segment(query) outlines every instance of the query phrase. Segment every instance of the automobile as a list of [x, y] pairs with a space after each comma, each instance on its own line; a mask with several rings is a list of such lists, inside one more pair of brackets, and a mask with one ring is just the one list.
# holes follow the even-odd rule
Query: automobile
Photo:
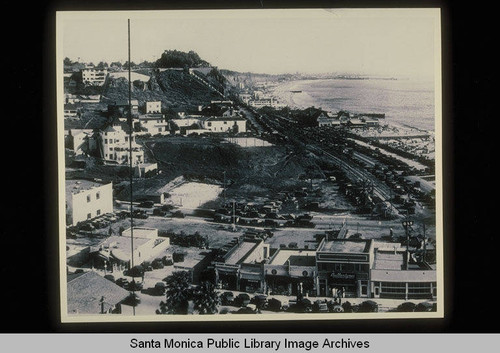
[[251, 299], [250, 304], [254, 304], [259, 309], [264, 309], [267, 305], [267, 296], [262, 294], [258, 294]]
[[156, 216], [163, 216], [163, 217], [167, 215], [167, 211], [165, 211], [160, 208], [155, 208], [153, 211], [153, 215]]
[[143, 289], [143, 283], [141, 282], [137, 282], [134, 280], [133, 280], [128, 284], [127, 289], [133, 291], [139, 291]]
[[123, 288], [126, 288], [128, 286], [129, 282], [127, 279], [123, 278], [118, 278], [115, 282], [117, 285]]
[[324, 301], [316, 300], [312, 306], [312, 312], [317, 313], [328, 313], [329, 311], [328, 304]]
[[141, 202], [138, 206], [138, 207], [147, 208], [152, 208], [154, 206], [154, 202], [152, 201], [145, 201]]
[[378, 304], [370, 299], [359, 304], [357, 312], [363, 312], [361, 313], [372, 312], [378, 312]]
[[221, 304], [224, 305], [232, 305], [234, 301], [235, 298], [233, 293], [229, 291], [222, 293], [220, 297], [221, 299]]
[[275, 298], [269, 298], [267, 302], [267, 309], [274, 312], [278, 312], [281, 310], [282, 306], [282, 305], [281, 301]]
[[151, 265], [153, 268], [154, 269], [160, 269], [164, 268], [164, 265], [162, 259], [158, 259], [158, 258], [152, 261]]
[[234, 313], [239, 314], [256, 314], [257, 312], [253, 309], [250, 307], [246, 306], [241, 308]]
[[109, 274], [108, 274], [104, 276], [104, 278], [110, 280], [111, 282], [115, 282], [115, 277], [113, 275]]
[[157, 295], [164, 295], [166, 290], [166, 283], [162, 281], [158, 282], [157, 282], [154, 287], [154, 290]]
[[147, 219], [149, 216], [145, 211], [141, 210], [134, 210], [133, 213], [133, 217], [141, 219]]
[[240, 293], [234, 300], [234, 305], [240, 307], [244, 307], [250, 304], [250, 300], [251, 300], [250, 296], [246, 293]]

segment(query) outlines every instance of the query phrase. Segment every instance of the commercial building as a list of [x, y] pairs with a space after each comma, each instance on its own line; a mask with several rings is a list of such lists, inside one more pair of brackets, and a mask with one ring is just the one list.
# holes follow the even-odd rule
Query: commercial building
[[75, 225], [79, 222], [94, 218], [103, 214], [113, 212], [113, 192], [112, 183], [103, 184], [98, 182], [83, 180], [66, 180], [66, 221], [68, 225]]
[[221, 261], [213, 263], [216, 275], [216, 281], [222, 288], [236, 290], [251, 292], [263, 292], [266, 287], [263, 262], [269, 257], [269, 245], [264, 243], [263, 239], [246, 239], [238, 238], [232, 248], [226, 253]]
[[339, 291], [346, 297], [369, 297], [369, 284], [370, 268], [373, 261], [373, 240], [328, 239], [326, 236], [320, 243], [316, 252], [316, 263], [318, 274], [316, 281], [317, 296], [336, 296]]
[[391, 247], [392, 244], [382, 244], [375, 247], [374, 252], [374, 262], [370, 272], [371, 288], [372, 297], [377, 298], [384, 298], [403, 299], [407, 300], [414, 299], [435, 299], [437, 295], [436, 270], [424, 261], [416, 262], [403, 247]]
[[313, 294], [314, 282], [317, 275], [316, 262], [316, 250], [292, 249], [279, 249], [264, 265], [264, 271], [267, 293], [278, 295], [296, 295], [304, 292]]

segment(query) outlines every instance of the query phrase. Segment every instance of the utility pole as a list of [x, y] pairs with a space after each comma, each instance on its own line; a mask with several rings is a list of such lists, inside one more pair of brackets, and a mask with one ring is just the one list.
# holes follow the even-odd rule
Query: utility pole
[[[129, 107], [128, 111], [129, 133], [129, 159], [130, 193], [130, 205], [131, 237], [131, 256], [130, 269], [134, 268], [134, 254], [133, 229], [134, 225], [133, 220], [133, 154], [132, 149], [133, 127], [132, 109], [131, 98], [131, 56], [130, 33], [130, 19], [128, 19], [128, 85], [128, 93]], [[132, 294], [135, 300], [135, 288], [132, 288]], [[135, 317], [135, 306], [133, 306], [133, 314]]]

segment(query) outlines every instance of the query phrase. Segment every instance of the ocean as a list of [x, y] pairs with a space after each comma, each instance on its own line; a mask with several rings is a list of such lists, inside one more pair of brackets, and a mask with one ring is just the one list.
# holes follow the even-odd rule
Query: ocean
[[[318, 80], [304, 80], [289, 82], [275, 88], [274, 94], [285, 103], [289, 105], [303, 108], [313, 106], [326, 110], [336, 112], [340, 110], [344, 110], [354, 113], [385, 113], [387, 124], [401, 124], [429, 131], [434, 131], [435, 118], [434, 95], [434, 85], [432, 81], [370, 79], [357, 80], [353, 79], [320, 79]], [[299, 93], [292, 93], [292, 91], [303, 91]]]

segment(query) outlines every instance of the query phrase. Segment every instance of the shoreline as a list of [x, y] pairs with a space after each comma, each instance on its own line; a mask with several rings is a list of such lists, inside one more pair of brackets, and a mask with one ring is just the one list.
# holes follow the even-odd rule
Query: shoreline
[[[314, 82], [325, 82], [335, 80], [344, 80], [342, 79], [327, 78], [323, 79], [316, 79], [294, 80], [279, 84], [273, 87], [270, 92], [279, 102], [284, 104], [293, 109], [305, 109], [312, 106], [321, 109], [328, 110], [328, 108], [321, 107], [321, 104], [313, 97], [307, 93], [307, 86]], [[398, 128], [415, 130], [424, 133], [426, 133], [433, 137], [435, 136], [435, 132], [434, 128], [430, 129], [411, 125], [406, 122], [393, 121], [389, 121], [385, 118], [380, 120], [380, 124]], [[299, 93], [295, 93], [290, 91], [302, 91]], [[367, 115], [372, 112], [366, 111]], [[350, 110], [346, 109], [344, 110], [348, 111]]]

